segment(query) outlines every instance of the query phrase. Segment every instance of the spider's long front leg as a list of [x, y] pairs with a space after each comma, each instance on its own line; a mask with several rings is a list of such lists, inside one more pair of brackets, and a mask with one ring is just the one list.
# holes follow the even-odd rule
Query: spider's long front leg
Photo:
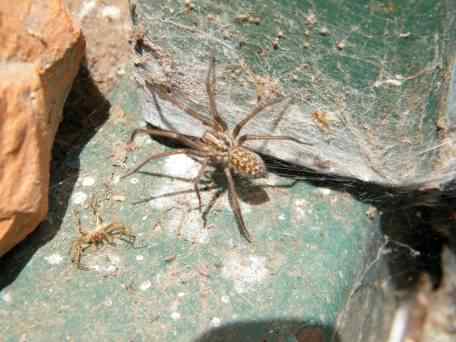
[[138, 133], [142, 133], [161, 137], [173, 139], [183, 144], [198, 150], [202, 149], [204, 147], [196, 141], [190, 139], [182, 134], [162, 129], [146, 128], [138, 128], [133, 130], [133, 131], [127, 144], [131, 144]]
[[306, 145], [313, 145], [310, 143], [308, 143], [300, 141], [300, 140], [290, 136], [283, 136], [263, 135], [255, 135], [245, 134], [247, 135], [242, 135], [238, 140], [238, 144], [241, 145], [245, 142], [247, 141], [256, 140], [282, 140], [282, 141], [286, 140], [294, 142], [299, 144]]
[[195, 151], [191, 149], [187, 149], [183, 148], [184, 149], [177, 149], [173, 151], [169, 151], [156, 154], [151, 156], [142, 162], [132, 170], [126, 174], [121, 177], [122, 178], [123, 178], [127, 177], [141, 169], [144, 165], [153, 160], [159, 159], [165, 157], [180, 154], [192, 155], [195, 156], [204, 157], [205, 155], [203, 152]]
[[175, 96], [178, 95], [176, 92], [170, 94], [166, 89], [162, 89], [162, 87], [157, 86], [146, 80], [146, 86], [153, 92], [158, 93], [159, 97], [165, 100], [170, 102], [177, 107], [183, 111], [201, 122], [205, 125], [211, 127], [213, 126], [212, 120], [210, 120], [204, 116], [194, 110], [187, 105], [176, 99]]
[[284, 100], [285, 99], [280, 97], [272, 100], [266, 103], [257, 105], [247, 117], [246, 117], [237, 124], [233, 130], [233, 137], [235, 138], [237, 137], [244, 126], [259, 113], [265, 109]]
[[251, 236], [247, 229], [243, 218], [242, 213], [239, 202], [239, 197], [236, 190], [234, 181], [233, 177], [229, 168], [225, 168], [224, 170], [226, 177], [228, 181], [228, 191], [229, 201], [232, 209], [236, 217], [239, 224], [241, 233], [248, 242], [252, 242]]
[[209, 67], [206, 79], [206, 88], [209, 100], [209, 111], [213, 117], [218, 129], [222, 131], [226, 131], [228, 127], [226, 123], [223, 119], [218, 112], [216, 105], [215, 96], [216, 92], [215, 67], [215, 56], [212, 50], [210, 57]]

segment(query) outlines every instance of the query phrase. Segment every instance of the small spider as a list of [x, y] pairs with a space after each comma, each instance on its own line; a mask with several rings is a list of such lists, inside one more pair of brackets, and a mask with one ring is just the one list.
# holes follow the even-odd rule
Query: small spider
[[101, 217], [97, 212], [95, 206], [91, 205], [96, 219], [96, 226], [94, 230], [86, 232], [82, 230], [80, 215], [78, 211], [74, 211], [77, 218], [78, 231], [80, 236], [77, 240], [73, 241], [70, 253], [72, 263], [76, 264], [77, 269], [88, 270], [88, 267], [81, 264], [81, 259], [85, 250], [94, 245], [97, 249], [106, 242], [111, 245], [115, 245], [114, 241], [115, 237], [121, 239], [133, 245], [135, 241], [136, 237], [130, 232], [128, 228], [121, 224], [115, 223], [104, 224]]
[[147, 81], [147, 86], [154, 91], [158, 88], [159, 96], [203, 123], [208, 128], [201, 138], [191, 138], [176, 131], [151, 128], [138, 128], [133, 131], [129, 143], [130, 145], [138, 133], [145, 133], [153, 136], [171, 138], [183, 144], [188, 148], [181, 148], [152, 155], [122, 177], [123, 178], [135, 173], [147, 163], [153, 160], [173, 155], [184, 154], [196, 159], [201, 165], [199, 172], [192, 180], [201, 210], [201, 197], [198, 186], [200, 180], [209, 165], [223, 170], [228, 182], [228, 193], [230, 205], [238, 222], [241, 234], [251, 243], [252, 240], [244, 222], [234, 181], [233, 174], [239, 175], [243, 177], [258, 178], [266, 177], [267, 173], [265, 163], [259, 155], [244, 145], [247, 141], [258, 140], [286, 140], [301, 144], [309, 145], [289, 136], [256, 135], [246, 134], [239, 136], [242, 129], [258, 114], [265, 109], [281, 102], [284, 98], [276, 98], [268, 102], [261, 102], [242, 120], [235, 126], [233, 130], [229, 130], [227, 124], [218, 112], [215, 99], [215, 57], [211, 53], [206, 80], [206, 89], [209, 101], [209, 112], [213, 118], [207, 118], [181, 102], [173, 96], [170, 92]]

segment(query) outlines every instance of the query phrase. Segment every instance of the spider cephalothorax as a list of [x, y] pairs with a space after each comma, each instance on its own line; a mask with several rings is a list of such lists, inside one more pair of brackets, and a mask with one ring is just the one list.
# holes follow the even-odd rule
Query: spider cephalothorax
[[253, 140], [286, 140], [298, 143], [305, 144], [297, 139], [287, 136], [257, 135], [246, 134], [239, 136], [243, 127], [261, 111], [281, 101], [283, 98], [276, 98], [271, 101], [259, 103], [252, 111], [231, 130], [229, 130], [227, 124], [219, 114], [215, 102], [215, 58], [211, 55], [206, 81], [206, 88], [209, 100], [209, 112], [212, 117], [208, 118], [202, 115], [175, 98], [171, 92], [146, 81], [146, 85], [154, 92], [158, 93], [161, 98], [170, 102], [188, 114], [202, 122], [208, 128], [201, 138], [193, 139], [175, 131], [151, 128], [145, 129], [140, 128], [133, 131], [130, 140], [130, 144], [138, 133], [144, 133], [156, 136], [171, 138], [183, 143], [187, 147], [152, 155], [128, 173], [124, 177], [133, 174], [150, 161], [172, 155], [185, 154], [194, 158], [201, 163], [201, 167], [193, 182], [201, 209], [201, 197], [199, 191], [198, 184], [208, 166], [217, 167], [224, 171], [228, 182], [228, 191], [230, 204], [238, 221], [241, 232], [247, 240], [251, 241], [250, 235], [245, 225], [239, 203], [239, 198], [236, 191], [233, 173], [241, 176], [254, 178], [265, 177], [267, 173], [265, 163], [259, 155], [244, 145], [245, 142]]

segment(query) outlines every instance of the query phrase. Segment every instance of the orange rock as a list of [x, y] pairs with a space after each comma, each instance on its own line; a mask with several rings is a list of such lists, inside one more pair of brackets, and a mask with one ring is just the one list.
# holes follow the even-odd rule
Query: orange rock
[[14, 1], [0, 1], [0, 195], [0, 257], [31, 233], [46, 216], [48, 209], [48, 192], [51, 154], [52, 146], [57, 129], [62, 119], [62, 111], [64, 102], [79, 68], [85, 45], [79, 28], [67, 13], [62, 0], [18, 0]]

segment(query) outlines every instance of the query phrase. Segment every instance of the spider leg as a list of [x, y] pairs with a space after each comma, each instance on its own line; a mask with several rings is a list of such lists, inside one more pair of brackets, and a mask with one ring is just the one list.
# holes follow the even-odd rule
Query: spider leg
[[223, 119], [218, 112], [216, 105], [215, 97], [216, 93], [215, 67], [215, 58], [214, 53], [212, 50], [210, 54], [210, 59], [208, 71], [206, 79], [206, 88], [209, 100], [209, 111], [212, 115], [216, 124], [221, 131], [226, 131], [228, 127], [226, 123]]
[[228, 181], [228, 195], [230, 204], [239, 224], [241, 233], [248, 242], [252, 242], [251, 236], [247, 229], [243, 218], [242, 213], [239, 202], [239, 197], [236, 191], [234, 180], [231, 172], [229, 168], [225, 168], [224, 170], [226, 177]]
[[121, 240], [123, 240], [133, 246], [134, 246], [136, 239], [136, 235], [132, 234], [126, 227], [124, 232], [123, 230], [121, 234], [127, 238], [123, 239]]
[[254, 135], [246, 134], [241, 136], [238, 140], [238, 144], [241, 145], [245, 142], [247, 141], [254, 140], [285, 140], [292, 141], [299, 144], [306, 145], [313, 145], [310, 143], [308, 143], [300, 141], [300, 140], [290, 136], [283, 136], [263, 135]]
[[83, 249], [81, 248], [78, 252], [76, 263], [77, 268], [81, 270], [88, 271], [89, 269], [90, 268], [86, 266], [81, 263], [82, 255], [85, 249]]
[[80, 242], [81, 241], [75, 241], [72, 246], [71, 255], [71, 259], [72, 263], [74, 263], [78, 269], [83, 270], [87, 270], [89, 269], [85, 266], [81, 264], [81, 260], [83, 251], [84, 251], [83, 247]]
[[199, 210], [201, 211], [202, 206], [202, 202], [200, 193], [199, 188], [199, 182], [205, 171], [208, 165], [209, 159], [204, 159], [204, 162], [203, 160], [202, 165], [196, 177], [192, 180], [196, 194], [197, 194], [199, 205]]
[[140, 169], [146, 164], [151, 161], [154, 160], [173, 155], [182, 154], [191, 155], [195, 155], [203, 157], [207, 155], [205, 153], [189, 149], [183, 149], [177, 149], [173, 151], [169, 151], [156, 154], [149, 157], [138, 165], [132, 170], [126, 174], [121, 177], [122, 178], [123, 178], [127, 177], [136, 172]]
[[133, 245], [136, 239], [136, 236], [130, 232], [130, 230], [125, 226], [121, 224], [117, 223], [112, 223], [111, 225], [106, 228], [105, 233], [109, 235], [111, 239], [116, 237], [132, 245]]
[[122, 224], [118, 223], [111, 223], [111, 224], [107, 226], [104, 230], [104, 232], [112, 235], [121, 234], [125, 229], [125, 228]]
[[82, 229], [80, 213], [78, 210], [73, 210], [73, 214], [76, 218], [77, 228], [80, 235], [84, 236], [87, 234]]
[[77, 268], [80, 268], [81, 254], [82, 253], [81, 248], [80, 246], [75, 246], [76, 249], [73, 255], [72, 256], [72, 262], [76, 264]]
[[145, 128], [136, 128], [132, 133], [128, 142], [130, 145], [134, 140], [135, 136], [139, 133], [143, 133], [155, 136], [170, 138], [175, 140], [195, 149], [199, 150], [204, 149], [204, 146], [196, 141], [190, 139], [184, 135], [179, 133], [161, 129]]
[[206, 126], [213, 127], [213, 122], [180, 101], [175, 98], [176, 93], [171, 93], [166, 89], [162, 86], [161, 87], [154, 84], [147, 80], [146, 81], [146, 86], [153, 92], [158, 93], [159, 97], [165, 100], [170, 102], [177, 107], [188, 114], [201, 122]]
[[223, 189], [218, 189], [206, 207], [203, 213], [202, 214], [202, 218], [204, 223], [204, 227], [207, 227], [208, 223], [208, 216], [214, 206], [219, 198], [223, 193]]
[[259, 104], [254, 108], [250, 114], [249, 114], [242, 120], [237, 124], [233, 130], [233, 137], [236, 138], [239, 134], [242, 128], [252, 119], [259, 113], [265, 109], [284, 100], [285, 99], [280, 97], [272, 100], [263, 104]]
[[103, 224], [103, 220], [101, 216], [99, 214], [97, 210], [97, 201], [95, 197], [93, 197], [91, 202], [90, 205], [91, 208], [94, 216], [95, 216], [96, 220], [96, 225], [97, 227]]
[[73, 242], [70, 251], [71, 262], [72, 260], [73, 264], [78, 258], [78, 254], [81, 254], [77, 252], [81, 251], [80, 250], [80, 241], [78, 240], [74, 241]]
[[101, 233], [103, 234], [103, 238], [108, 244], [112, 246], [116, 246], [116, 243], [114, 241], [114, 235], [110, 234], [109, 233], [105, 231], [105, 232]]
[[89, 269], [90, 268], [84, 265], [79, 262], [77, 266], [78, 268], [79, 269], [84, 271], [88, 271]]

